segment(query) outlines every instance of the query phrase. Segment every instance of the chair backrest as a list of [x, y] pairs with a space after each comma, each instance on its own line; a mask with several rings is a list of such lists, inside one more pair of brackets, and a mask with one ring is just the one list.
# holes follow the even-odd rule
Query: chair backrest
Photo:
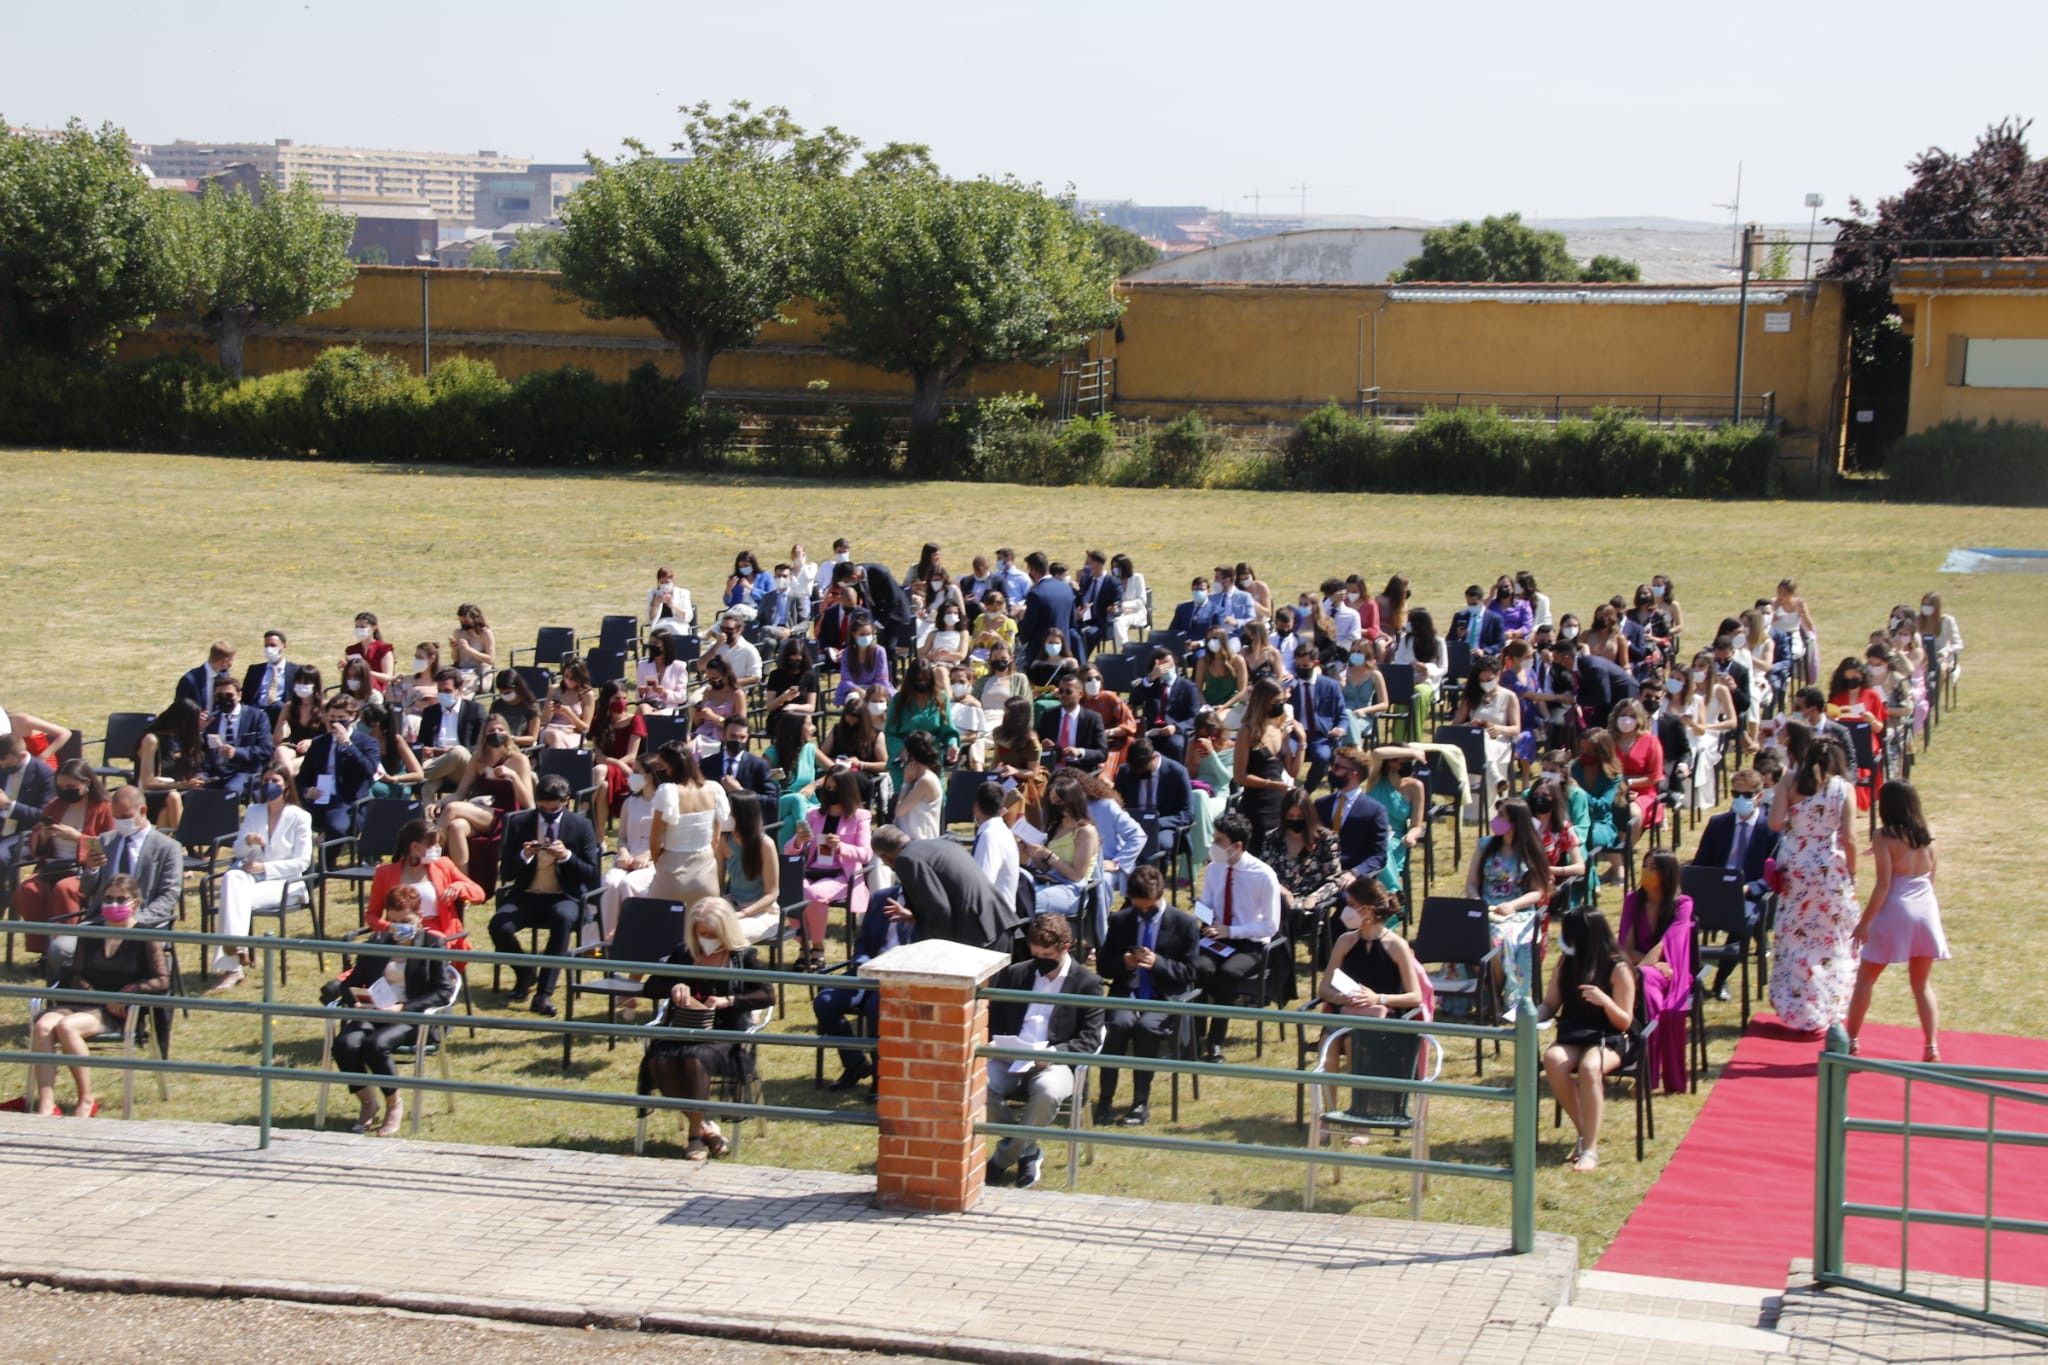
[[1473, 651], [1469, 643], [1463, 640], [1446, 642], [1447, 667], [1444, 680], [1447, 688], [1452, 684], [1462, 682], [1470, 673]]
[[1680, 890], [1693, 901], [1693, 919], [1702, 932], [1743, 932], [1746, 927], [1746, 910], [1743, 879], [1739, 870], [1703, 865], [1686, 865], [1680, 871]]
[[1479, 898], [1428, 896], [1424, 900], [1420, 921], [1410, 945], [1416, 959], [1421, 963], [1478, 964], [1491, 949], [1489, 924], [1486, 902]]
[[543, 626], [537, 630], [534, 654], [537, 662], [550, 665], [559, 664], [565, 659], [574, 655], [576, 647], [576, 632], [573, 627], [555, 626]]
[[543, 702], [549, 695], [553, 686], [553, 676], [547, 668], [533, 665], [513, 666], [511, 671], [523, 679], [537, 702]]
[[1847, 720], [1841, 722], [1848, 734], [1854, 763], [1857, 768], [1863, 770], [1876, 770], [1873, 728], [1869, 721]]
[[649, 753], [667, 743], [672, 742], [682, 743], [687, 741], [690, 729], [687, 717], [682, 715], [647, 715], [642, 718], [647, 734], [642, 746], [642, 753]]
[[1380, 671], [1387, 688], [1389, 702], [1396, 707], [1406, 706], [1414, 699], [1416, 682], [1414, 665], [1389, 663], [1380, 666]]
[[154, 718], [153, 713], [133, 712], [109, 713], [106, 724], [103, 763], [134, 762], [141, 738], [146, 734]]
[[981, 785], [990, 779], [990, 775], [982, 772], [961, 768], [953, 771], [948, 775], [942, 816], [942, 827], [973, 823], [975, 815], [975, 797]]
[[1172, 629], [1151, 631], [1148, 635], [1147, 646], [1168, 649], [1178, 661], [1184, 658], [1187, 646], [1187, 638], [1184, 632]]
[[634, 649], [639, 637], [638, 618], [632, 615], [607, 615], [601, 619], [599, 637], [599, 649], [608, 652], [628, 652]]
[[791, 909], [802, 906], [805, 902], [805, 884], [803, 876], [803, 859], [799, 856], [781, 856], [779, 860], [779, 871], [778, 906], [783, 909]]
[[680, 902], [657, 898], [631, 897], [622, 902], [613, 937], [606, 955], [617, 961], [654, 962], [663, 960], [683, 942], [687, 931], [687, 906]]
[[1434, 762], [1427, 767], [1427, 791], [1430, 796], [1452, 800], [1462, 800], [1466, 793], [1458, 778], [1447, 762]]
[[1101, 672], [1104, 688], [1119, 694], [1128, 694], [1139, 671], [1133, 659], [1127, 655], [1103, 653], [1097, 656], [1090, 662]]
[[552, 774], [559, 774], [567, 780], [573, 793], [579, 793], [592, 786], [593, 757], [590, 751], [582, 749], [552, 749], [536, 747], [534, 768], [537, 790], [538, 780]]
[[591, 684], [600, 688], [607, 683], [623, 680], [626, 668], [626, 653], [621, 649], [607, 649], [601, 646], [586, 652], [585, 661]]
[[204, 788], [197, 788], [184, 793], [183, 807], [175, 838], [180, 845], [189, 848], [203, 846], [237, 834], [241, 817], [240, 802], [226, 791]]
[[84, 748], [84, 736], [82, 732], [74, 729], [56, 753], [55, 758], [58, 763], [82, 759]]
[[1468, 777], [1477, 777], [1485, 772], [1487, 760], [1484, 729], [1474, 725], [1450, 725], [1438, 727], [1432, 737], [1433, 743], [1457, 748], [1465, 758]]
[[366, 863], [384, 860], [395, 851], [398, 832], [409, 820], [419, 817], [421, 809], [417, 802], [409, 798], [374, 798], [362, 806], [357, 849], [360, 860]]

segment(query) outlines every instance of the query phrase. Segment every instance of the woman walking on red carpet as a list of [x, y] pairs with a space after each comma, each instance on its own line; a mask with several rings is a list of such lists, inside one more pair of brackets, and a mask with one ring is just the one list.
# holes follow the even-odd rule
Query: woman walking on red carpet
[[1845, 776], [1849, 762], [1840, 740], [1814, 734], [1795, 768], [1780, 778], [1771, 806], [1770, 827], [1782, 835], [1776, 859], [1785, 879], [1773, 948], [1774, 965], [1769, 985], [1769, 1000], [1785, 1026], [1799, 1032], [1821, 1032], [1845, 1018], [1857, 971], [1858, 945], [1853, 937], [1858, 914], [1854, 885], [1854, 801]]
[[1880, 790], [1877, 801], [1880, 829], [1871, 842], [1875, 881], [1865, 908], [1852, 936], [1863, 952], [1845, 1027], [1854, 1053], [1877, 979], [1887, 965], [1905, 960], [1925, 1040], [1924, 1060], [1939, 1061], [1937, 1041], [1938, 1009], [1930, 978], [1933, 962], [1950, 958], [1932, 885], [1937, 857], [1916, 790], [1906, 781], [1893, 781]]

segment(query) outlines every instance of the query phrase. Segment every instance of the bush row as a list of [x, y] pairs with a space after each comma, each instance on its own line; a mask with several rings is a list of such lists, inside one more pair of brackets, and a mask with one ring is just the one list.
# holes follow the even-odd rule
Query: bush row
[[1993, 419], [1982, 424], [1955, 419], [1898, 440], [1885, 454], [1884, 465], [1888, 495], [1899, 499], [2031, 506], [2048, 505], [2048, 428], [2041, 424]]
[[1115, 423], [1107, 416], [1050, 424], [1033, 396], [1005, 395], [955, 410], [937, 431], [906, 448], [899, 423], [870, 410], [821, 426], [778, 417], [741, 444], [737, 415], [693, 404], [650, 364], [614, 383], [575, 367], [534, 373], [508, 383], [490, 364], [462, 357], [442, 361], [425, 380], [393, 360], [350, 346], [326, 351], [308, 368], [239, 381], [192, 357], [158, 358], [121, 366], [78, 366], [25, 355], [0, 365], [0, 440], [21, 444], [548, 466], [645, 465], [869, 478], [930, 477], [1047, 485], [1487, 493], [1537, 496], [1646, 495], [1734, 497], [1763, 495], [1777, 441], [1760, 427], [1669, 430], [1616, 411], [1544, 425], [1471, 409], [1427, 413], [1414, 426], [1397, 429], [1330, 405], [1310, 415], [1281, 442], [1229, 435], [1193, 412], [1165, 424]]

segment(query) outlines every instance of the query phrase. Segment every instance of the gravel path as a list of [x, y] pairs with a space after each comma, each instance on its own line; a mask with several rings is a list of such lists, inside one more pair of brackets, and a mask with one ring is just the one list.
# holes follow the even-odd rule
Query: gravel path
[[290, 1362], [327, 1359], [402, 1359], [411, 1362], [558, 1362], [572, 1349], [582, 1358], [609, 1361], [689, 1361], [693, 1365], [868, 1365], [913, 1363], [926, 1358], [766, 1346], [675, 1335], [548, 1328], [373, 1309], [308, 1306], [268, 1300], [211, 1300], [72, 1292], [17, 1282], [0, 1282], [0, 1355], [11, 1361], [58, 1362]]

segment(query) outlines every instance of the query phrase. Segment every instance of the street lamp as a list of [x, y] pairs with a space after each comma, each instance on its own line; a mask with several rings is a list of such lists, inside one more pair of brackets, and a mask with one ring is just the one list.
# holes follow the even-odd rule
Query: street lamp
[[1809, 235], [1806, 246], [1805, 278], [1811, 279], [1811, 263], [1813, 248], [1813, 241], [1817, 228], [1817, 219], [1818, 209], [1824, 204], [1824, 196], [1819, 192], [1805, 194], [1804, 203], [1810, 210], [1810, 222]]
[[434, 257], [427, 252], [419, 252], [414, 259], [420, 267], [421, 300], [422, 366], [422, 378], [427, 377], [431, 371], [430, 330], [430, 274], [428, 268], [433, 265]]

